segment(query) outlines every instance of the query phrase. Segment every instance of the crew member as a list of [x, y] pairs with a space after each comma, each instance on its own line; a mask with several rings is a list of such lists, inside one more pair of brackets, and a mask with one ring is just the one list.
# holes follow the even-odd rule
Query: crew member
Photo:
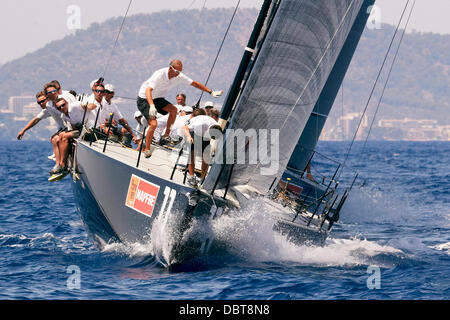
[[141, 85], [137, 100], [137, 106], [149, 123], [149, 127], [146, 137], [146, 144], [144, 152], [144, 156], [148, 159], [151, 155], [151, 151], [150, 147], [157, 124], [156, 116], [158, 112], [163, 115], [169, 114], [165, 133], [160, 142], [162, 145], [170, 142], [169, 136], [171, 127], [175, 120], [177, 112], [177, 108], [164, 98], [170, 89], [175, 86], [182, 84], [191, 85], [198, 89], [209, 93], [214, 97], [220, 97], [224, 91], [214, 91], [208, 88], [199, 82], [193, 80], [182, 73], [183, 67], [181, 60], [173, 60], [168, 67], [157, 70], [152, 76]]

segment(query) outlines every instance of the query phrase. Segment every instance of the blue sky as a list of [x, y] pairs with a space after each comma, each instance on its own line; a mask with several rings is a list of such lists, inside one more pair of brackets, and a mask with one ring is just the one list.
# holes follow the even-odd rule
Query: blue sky
[[[0, 39], [3, 47], [0, 53], [0, 64], [19, 58], [44, 46], [54, 40], [60, 39], [73, 32], [67, 25], [71, 23], [74, 12], [69, 10], [74, 5], [79, 8], [80, 28], [85, 29], [95, 22], [102, 22], [109, 18], [124, 15], [130, 0], [116, 0], [112, 1], [100, 0], [41, 0], [37, 1], [25, 0], [1, 0], [0, 5]], [[417, 0], [415, 11], [410, 23], [409, 31], [414, 29], [423, 32], [433, 32], [445, 34], [450, 34], [450, 25], [448, 18], [450, 10], [450, 0]], [[140, 13], [150, 13], [165, 10], [174, 10], [192, 8], [200, 9], [204, 5], [205, 0], [133, 0], [129, 15]], [[407, 0], [377, 0], [376, 3], [380, 9], [381, 21], [390, 24], [396, 24]], [[238, 0], [207, 0], [206, 8], [227, 7], [233, 7]], [[260, 7], [262, 0], [241, 0], [241, 7]]]

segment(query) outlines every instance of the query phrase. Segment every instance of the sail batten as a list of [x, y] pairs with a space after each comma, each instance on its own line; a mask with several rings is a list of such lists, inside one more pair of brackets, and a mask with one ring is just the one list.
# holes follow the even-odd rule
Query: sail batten
[[[258, 159], [265, 160], [255, 164], [235, 164], [230, 168], [221, 169], [222, 164], [214, 164], [204, 184], [207, 190], [219, 177], [219, 173], [226, 173], [219, 178], [229, 181], [231, 185], [248, 184], [262, 194], [266, 193], [274, 178], [281, 176], [286, 167], [342, 48], [364, 1], [365, 0], [345, 0], [325, 1], [303, 0], [284, 0], [280, 3], [264, 42], [259, 49], [258, 55], [235, 109], [229, 129], [255, 130], [260, 134], [266, 134], [267, 140], [258, 139], [258, 149], [269, 150], [268, 154], [258, 154]], [[233, 150], [236, 158], [240, 153], [248, 153], [246, 146], [236, 145]], [[274, 146], [273, 136], [279, 137], [278, 145]], [[267, 157], [275, 160], [267, 165]], [[226, 176], [232, 171], [231, 179]]]

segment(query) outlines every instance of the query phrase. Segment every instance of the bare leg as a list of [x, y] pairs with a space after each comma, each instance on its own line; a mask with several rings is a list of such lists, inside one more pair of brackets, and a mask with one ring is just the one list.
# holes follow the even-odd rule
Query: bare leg
[[59, 135], [55, 135], [51, 138], [51, 142], [53, 147], [53, 151], [55, 156], [55, 160], [57, 164], [58, 164], [60, 160], [59, 143]]
[[202, 162], [201, 173], [201, 177], [203, 180], [207, 173], [211, 159], [210, 156], [210, 150], [211, 146], [207, 146], [202, 152]]
[[60, 155], [61, 153], [60, 165], [62, 168], [66, 168], [66, 164], [69, 153], [71, 149], [70, 143], [70, 139], [73, 138], [73, 133], [69, 132], [70, 133], [65, 133], [61, 136], [60, 141]]
[[209, 166], [208, 163], [203, 160], [202, 161], [201, 175], [201, 179], [203, 179], [205, 176], [207, 172]]
[[140, 140], [137, 140], [137, 146], [136, 150], [140, 150], [141, 145], [142, 141], [142, 139], [138, 139]]
[[146, 143], [144, 152], [145, 151], [150, 150], [150, 148], [155, 130], [157, 126], [157, 120], [155, 119], [150, 119], [149, 122], [149, 126], [147, 130], [146, 137]]
[[194, 175], [195, 165], [195, 158], [194, 151], [193, 149], [190, 153], [190, 157], [188, 165], [188, 172], [190, 176], [192, 176]]

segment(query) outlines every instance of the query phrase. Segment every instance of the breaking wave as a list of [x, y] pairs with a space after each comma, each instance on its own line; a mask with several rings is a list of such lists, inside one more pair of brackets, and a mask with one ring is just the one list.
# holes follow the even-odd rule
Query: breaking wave
[[450, 242], [445, 243], [440, 244], [436, 245], [430, 247], [433, 249], [438, 250], [444, 252], [449, 255], [450, 255]]
[[[328, 238], [324, 246], [304, 245], [297, 245], [289, 241], [284, 236], [272, 230], [275, 222], [274, 215], [266, 211], [262, 200], [255, 199], [249, 203], [248, 207], [233, 212], [229, 215], [225, 215], [213, 220], [194, 219], [185, 233], [184, 237], [210, 238], [214, 239], [209, 255], [225, 257], [225, 264], [230, 256], [241, 261], [252, 262], [285, 262], [303, 265], [322, 266], [351, 266], [376, 264], [382, 266], [390, 267], [412, 256], [402, 250], [408, 243], [412, 245], [410, 239], [404, 239], [404, 241], [393, 241], [383, 244], [368, 240], [359, 235], [349, 239], [339, 239], [332, 236]], [[119, 243], [107, 244], [103, 248], [102, 252], [113, 252], [126, 255], [131, 258], [141, 258], [153, 265], [155, 261], [166, 267], [177, 261], [173, 260], [172, 251], [176, 242], [180, 240], [176, 230], [179, 225], [176, 214], [169, 217], [157, 217], [154, 222], [148, 242], [128, 244]], [[154, 259], [147, 259], [150, 255]]]
[[[382, 257], [382, 261], [394, 261], [398, 258], [403, 258], [407, 255], [400, 250], [388, 245], [383, 245], [358, 237], [350, 239], [343, 239], [329, 238], [324, 246], [300, 245], [295, 245], [280, 234], [272, 230], [274, 223], [273, 216], [268, 212], [264, 212], [260, 201], [254, 200], [249, 207], [236, 213], [232, 216], [224, 216], [213, 222], [216, 239], [226, 243], [228, 251], [246, 260], [258, 261], [291, 262], [308, 265], [334, 266], [353, 265], [368, 265], [373, 263], [375, 259]], [[389, 255], [393, 259], [385, 259]]]

